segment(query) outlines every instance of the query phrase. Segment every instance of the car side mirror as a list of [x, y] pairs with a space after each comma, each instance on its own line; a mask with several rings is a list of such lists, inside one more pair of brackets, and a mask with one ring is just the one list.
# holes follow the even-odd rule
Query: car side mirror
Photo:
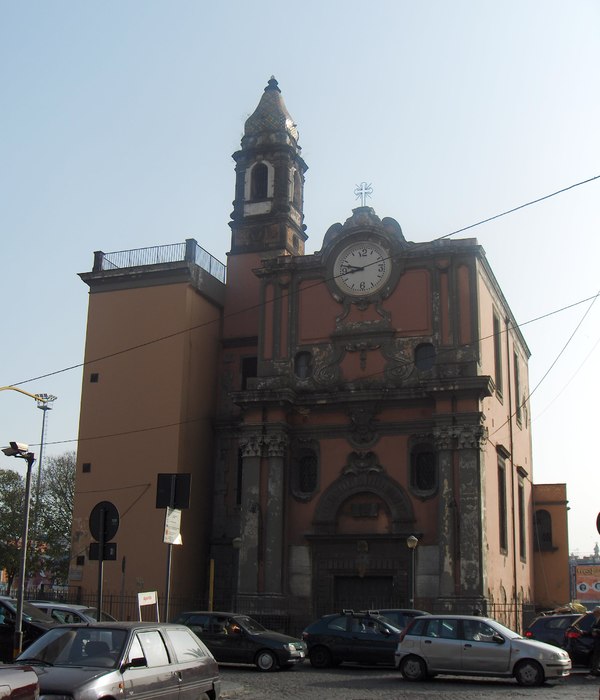
[[505, 640], [503, 636], [498, 633], [494, 633], [492, 637], [493, 641], [498, 644], [504, 644]]
[[146, 658], [142, 657], [137, 657], [132, 659], [128, 662], [122, 665], [121, 670], [122, 672], [130, 668], [138, 668], [147, 666]]
[[390, 636], [391, 635], [391, 631], [387, 628], [382, 628], [381, 630], [382, 634], [386, 636]]

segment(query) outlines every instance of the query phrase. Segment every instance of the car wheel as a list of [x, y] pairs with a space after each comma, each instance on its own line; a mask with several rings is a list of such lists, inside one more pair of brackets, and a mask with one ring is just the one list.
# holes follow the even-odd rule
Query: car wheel
[[264, 671], [270, 671], [274, 670], [277, 666], [277, 660], [275, 656], [271, 651], [266, 650], [262, 650], [257, 653], [255, 659], [255, 663], [259, 670]]
[[332, 665], [332, 656], [330, 651], [326, 647], [322, 646], [316, 646], [310, 650], [310, 654], [309, 656], [311, 665], [315, 668], [326, 668]]
[[539, 686], [543, 684], [545, 679], [543, 669], [536, 661], [530, 660], [524, 660], [517, 665], [514, 672], [514, 675], [518, 683], [523, 686]]
[[405, 657], [401, 662], [400, 667], [400, 672], [405, 679], [409, 681], [417, 681], [424, 680], [427, 676], [427, 671], [425, 663], [422, 659], [413, 655]]

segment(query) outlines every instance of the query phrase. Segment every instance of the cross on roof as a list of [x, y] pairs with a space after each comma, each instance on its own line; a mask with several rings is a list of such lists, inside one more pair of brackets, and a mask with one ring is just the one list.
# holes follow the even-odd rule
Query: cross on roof
[[373, 190], [372, 185], [365, 182], [360, 183], [360, 185], [357, 185], [354, 191], [357, 199], [361, 199], [361, 206], [365, 207], [367, 197], [371, 197]]

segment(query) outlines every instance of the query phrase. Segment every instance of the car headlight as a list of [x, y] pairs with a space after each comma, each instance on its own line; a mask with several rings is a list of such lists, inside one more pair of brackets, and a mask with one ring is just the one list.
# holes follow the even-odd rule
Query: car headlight
[[295, 645], [292, 643], [287, 643], [283, 645], [283, 647], [284, 649], [289, 652], [294, 652], [296, 649]]

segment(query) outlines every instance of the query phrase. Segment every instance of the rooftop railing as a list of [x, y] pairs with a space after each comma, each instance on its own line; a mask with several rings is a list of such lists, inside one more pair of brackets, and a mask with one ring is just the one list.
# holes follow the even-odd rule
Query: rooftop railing
[[185, 243], [179, 243], [167, 245], [106, 253], [99, 251], [95, 252], [94, 272], [185, 261], [194, 263], [224, 283], [226, 276], [226, 268], [224, 264], [215, 258], [199, 245], [195, 239], [186, 239]]

